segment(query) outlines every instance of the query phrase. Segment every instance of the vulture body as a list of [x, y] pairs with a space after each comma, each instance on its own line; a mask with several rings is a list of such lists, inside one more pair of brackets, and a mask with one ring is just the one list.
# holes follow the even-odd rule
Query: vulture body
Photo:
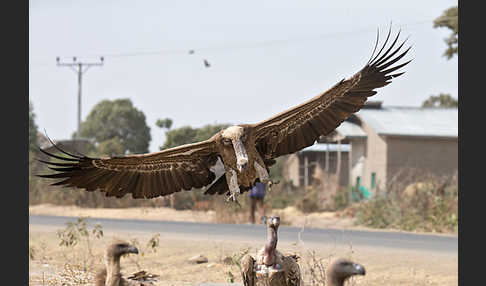
[[326, 273], [326, 286], [343, 286], [346, 280], [355, 275], [365, 275], [366, 272], [364, 266], [344, 258], [339, 258], [332, 261], [328, 267]]
[[[370, 59], [362, 69], [348, 79], [343, 79], [326, 91], [300, 104], [259, 123], [235, 125], [222, 130], [207, 140], [168, 149], [158, 152], [107, 158], [93, 158], [80, 154], [71, 154], [54, 145], [61, 152], [68, 156], [52, 154], [40, 149], [44, 154], [61, 161], [40, 160], [57, 173], [38, 176], [58, 180], [51, 185], [80, 188], [90, 191], [99, 190], [109, 196], [122, 197], [129, 193], [134, 198], [152, 198], [194, 188], [205, 188], [205, 194], [227, 194], [231, 200], [236, 200], [239, 194], [248, 190], [258, 181], [265, 183], [269, 181], [268, 167], [275, 163], [275, 158], [292, 153], [314, 144], [319, 137], [330, 133], [352, 114], [360, 110], [367, 98], [377, 93], [374, 89], [388, 85], [392, 79], [403, 74], [396, 71], [410, 62], [397, 63], [406, 55], [410, 48], [400, 52], [405, 42], [397, 45], [400, 31], [391, 44], [386, 48], [391, 32], [391, 28], [383, 45], [375, 55], [379, 42], [377, 37], [375, 48]], [[224, 165], [224, 173], [217, 178], [214, 169], [218, 161]]]
[[145, 286], [154, 285], [152, 282], [157, 275], [150, 275], [143, 271], [138, 272], [127, 278], [123, 278], [121, 273], [120, 258], [125, 255], [131, 253], [138, 254], [138, 248], [123, 241], [115, 241], [109, 245], [105, 251], [104, 258], [105, 268], [98, 272], [95, 278], [95, 286]]
[[300, 268], [297, 262], [298, 257], [294, 255], [284, 255], [276, 249], [278, 238], [277, 233], [280, 222], [280, 217], [270, 217], [267, 221], [267, 242], [264, 247], [258, 251], [255, 260], [251, 255], [247, 254], [240, 260], [242, 278], [244, 286], [298, 286], [302, 285], [301, 273]]

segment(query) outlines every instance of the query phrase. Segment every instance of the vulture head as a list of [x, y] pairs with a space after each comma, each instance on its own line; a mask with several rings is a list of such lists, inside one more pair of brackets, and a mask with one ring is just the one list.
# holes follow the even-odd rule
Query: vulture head
[[280, 224], [280, 217], [276, 216], [272, 216], [268, 218], [267, 219], [267, 227], [272, 229], [276, 231], [277, 231]]
[[105, 251], [105, 268], [98, 272], [95, 278], [95, 286], [111, 286], [128, 285], [125, 280], [122, 276], [120, 272], [121, 267], [120, 264], [120, 258], [125, 255], [131, 253], [138, 254], [138, 249], [134, 246], [124, 241], [116, 240], [107, 247]]
[[248, 130], [241, 126], [230, 126], [220, 132], [217, 140], [220, 154], [226, 164], [238, 170], [239, 173], [246, 171], [248, 168], [249, 161], [246, 145], [249, 138], [248, 134]]
[[344, 258], [338, 258], [330, 262], [332, 263], [328, 266], [327, 273], [327, 285], [334, 286], [342, 286], [347, 279], [352, 276], [357, 275], [365, 275], [366, 272], [364, 266]]
[[107, 258], [110, 257], [110, 258], [119, 259], [121, 256], [132, 253], [135, 254], [139, 254], [138, 249], [134, 246], [126, 242], [122, 241], [117, 241], [108, 246], [106, 250], [105, 254]]

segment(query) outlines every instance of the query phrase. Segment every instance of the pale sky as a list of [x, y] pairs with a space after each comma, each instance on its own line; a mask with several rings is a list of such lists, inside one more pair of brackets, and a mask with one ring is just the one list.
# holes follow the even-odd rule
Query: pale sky
[[[407, 106], [418, 106], [432, 94], [447, 93], [458, 98], [458, 73], [457, 56], [450, 60], [442, 56], [446, 48], [444, 40], [451, 33], [447, 28], [434, 29], [432, 21], [448, 8], [457, 5], [457, 1], [442, 0], [428, 1], [387, 1], [383, 0], [353, 1], [291, 1], [285, 0], [271, 1], [253, 0], [239, 1], [217, 0], [195, 1], [178, 0], [162, 1], [106, 1], [30, 0], [29, 9], [29, 97], [33, 104], [38, 126], [54, 139], [68, 139], [77, 127], [77, 76], [70, 68], [56, 66], [55, 56], [65, 57], [66, 61], [75, 56], [82, 61], [95, 61], [97, 56], [105, 56], [103, 67], [92, 67], [83, 75], [82, 96], [82, 120], [86, 118], [92, 108], [103, 99], [130, 98], [135, 106], [145, 114], [147, 124], [151, 129], [150, 151], [157, 151], [165, 139], [163, 131], [154, 125], [158, 118], [170, 117], [173, 121], [173, 128], [189, 125], [195, 127], [216, 123], [255, 123], [302, 102], [326, 90], [343, 78], [353, 75], [368, 61], [373, 48], [378, 27], [383, 40], [391, 21], [394, 32], [402, 28], [402, 39], [409, 36], [408, 43], [413, 46], [406, 58], [414, 60], [402, 70], [407, 72], [379, 91], [372, 99], [384, 101], [384, 105]], [[204, 58], [212, 65], [205, 69]]]

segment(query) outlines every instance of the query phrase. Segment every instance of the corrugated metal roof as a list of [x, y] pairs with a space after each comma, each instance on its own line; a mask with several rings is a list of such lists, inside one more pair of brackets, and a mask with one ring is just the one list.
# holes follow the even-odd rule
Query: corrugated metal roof
[[366, 134], [359, 125], [345, 121], [344, 120], [336, 129], [336, 131], [340, 134], [348, 138], [357, 137], [364, 137], [368, 136]]
[[355, 114], [372, 128], [376, 133], [384, 135], [419, 136], [458, 137], [458, 108], [431, 108], [409, 107], [389, 107], [385, 106], [380, 109], [362, 109]]
[[[299, 151], [300, 152], [309, 152], [307, 151], [316, 152], [326, 152], [327, 144], [329, 147], [329, 152], [337, 152], [338, 150], [338, 144], [329, 144], [315, 143], [315, 144], [305, 148]], [[341, 152], [349, 152], [351, 148], [350, 145], [351, 144], [341, 144]]]

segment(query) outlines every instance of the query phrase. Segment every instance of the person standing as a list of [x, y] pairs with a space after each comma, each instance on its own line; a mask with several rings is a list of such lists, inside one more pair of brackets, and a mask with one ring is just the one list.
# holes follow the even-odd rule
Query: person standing
[[265, 184], [260, 182], [256, 182], [255, 184], [249, 192], [250, 206], [250, 222], [255, 225], [255, 212], [257, 207], [257, 203], [259, 206], [261, 215], [260, 219], [262, 219], [265, 215], [264, 200], [266, 188]]

